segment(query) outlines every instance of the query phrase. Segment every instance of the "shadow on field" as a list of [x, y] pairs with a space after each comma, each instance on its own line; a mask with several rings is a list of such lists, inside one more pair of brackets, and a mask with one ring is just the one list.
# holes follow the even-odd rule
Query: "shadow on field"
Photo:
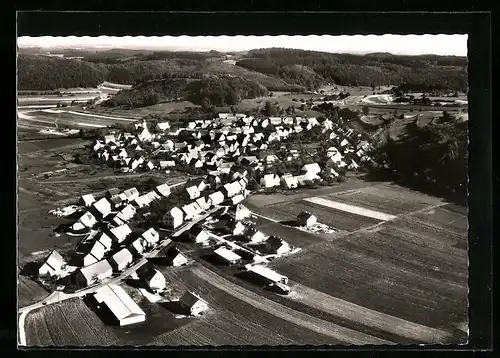
[[142, 280], [138, 279], [126, 278], [124, 281], [125, 283], [131, 287], [139, 289], [141, 288], [146, 289], [149, 291], [148, 289]]
[[209, 263], [215, 266], [229, 266], [228, 264], [221, 259], [216, 256], [215, 254], [211, 253], [209, 254], [207, 254], [200, 256], [200, 258]]
[[299, 227], [298, 223], [294, 220], [289, 220], [285, 221], [281, 221], [278, 223], [285, 226], [294, 227]]
[[180, 301], [170, 301], [166, 302], [162, 302], [158, 304], [173, 314], [178, 315], [189, 315], [190, 313], [185, 307], [181, 305]]
[[25, 264], [22, 268], [19, 273], [21, 276], [32, 277], [37, 277], [38, 275], [38, 271], [41, 266], [41, 264], [37, 262], [33, 261], [34, 262], [29, 262]]
[[236, 277], [245, 281], [252, 284], [260, 287], [267, 286], [268, 282], [261, 277], [254, 274], [254, 273], [246, 271], [242, 271], [235, 274], [235, 278]]

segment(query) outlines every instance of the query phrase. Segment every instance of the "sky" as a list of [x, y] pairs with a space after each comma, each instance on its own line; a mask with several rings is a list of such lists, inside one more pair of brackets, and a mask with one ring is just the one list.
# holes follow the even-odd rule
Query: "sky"
[[292, 36], [286, 35], [270, 36], [180, 36], [146, 37], [142, 36], [134, 37], [112, 37], [106, 36], [90, 37], [86, 36], [82, 37], [69, 36], [65, 37], [53, 37], [49, 36], [37, 37], [30, 37], [24, 36], [18, 38], [18, 47], [25, 47], [108, 48], [149, 49], [180, 51], [206, 51], [215, 50], [224, 52], [231, 51], [244, 51], [259, 48], [281, 47], [337, 53], [346, 53], [361, 54], [377, 52], [388, 52], [393, 54], [416, 55], [427, 54], [467, 56], [467, 35], [391, 35], [346, 35], [338, 36], [326, 35]]

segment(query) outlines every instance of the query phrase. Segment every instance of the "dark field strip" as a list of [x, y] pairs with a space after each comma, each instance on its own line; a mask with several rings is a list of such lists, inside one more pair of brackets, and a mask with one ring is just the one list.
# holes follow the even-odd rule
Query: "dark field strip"
[[18, 143], [18, 153], [22, 154], [42, 150], [46, 150], [55, 149], [59, 147], [63, 147], [75, 144], [80, 144], [82, 145], [87, 144], [87, 141], [79, 139], [73, 138], [55, 138], [53, 139], [42, 140], [36, 141], [23, 141]]
[[49, 295], [49, 292], [42, 287], [41, 285], [27, 277], [19, 275], [18, 278], [18, 284], [17, 288], [18, 296], [18, 307], [22, 307], [27, 306], [44, 298]]
[[317, 217], [318, 222], [325, 224], [335, 229], [346, 231], [354, 231], [380, 223], [380, 220], [349, 213], [331, 208], [326, 207], [321, 205], [300, 200], [292, 203], [274, 205], [270, 208], [278, 212], [288, 214], [290, 218], [296, 218], [299, 213], [303, 211], [309, 211]]
[[413, 191], [397, 185], [389, 183], [385, 183], [374, 186], [362, 188], [358, 191], [365, 193], [370, 194], [387, 199], [401, 200], [403, 203], [419, 206], [419, 205], [430, 206], [439, 204], [443, 202], [443, 200], [439, 198], [430, 196], [416, 191]]
[[426, 212], [421, 212], [413, 215], [413, 219], [423, 225], [427, 225], [433, 227], [453, 233], [456, 240], [462, 240], [466, 242], [468, 238], [468, 220], [467, 216], [455, 211], [449, 210], [451, 208], [448, 206], [436, 208]]

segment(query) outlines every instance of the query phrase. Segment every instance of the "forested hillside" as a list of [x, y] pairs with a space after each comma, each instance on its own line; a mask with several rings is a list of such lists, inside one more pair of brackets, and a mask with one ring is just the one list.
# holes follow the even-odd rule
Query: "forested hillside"
[[303, 92], [306, 88], [313, 89], [328, 82], [343, 85], [365, 86], [400, 85], [425, 89], [430, 87], [447, 89], [464, 92], [467, 90], [467, 58], [461, 57], [428, 55], [424, 56], [397, 56], [383, 53], [364, 55], [335, 54], [291, 49], [261, 49], [250, 51], [234, 65], [223, 63], [224, 55], [215, 51], [201, 53], [193, 52], [159, 52], [114, 50], [93, 52], [77, 51], [69, 52], [68, 55], [83, 57], [82, 59], [68, 59], [23, 53], [18, 56], [18, 89], [23, 90], [51, 90], [59, 88], [86, 87], [93, 87], [104, 81], [135, 85], [153, 80], [186, 78], [202, 80], [205, 76], [230, 75], [257, 82], [271, 91]]
[[330, 82], [342, 85], [368, 86], [399, 85], [404, 83], [429, 85], [441, 85], [446, 88], [465, 92], [467, 88], [467, 59], [463, 57], [426, 55], [422, 56], [397, 56], [384, 53], [364, 55], [336, 54], [290, 49], [272, 48], [274, 49], [260, 49], [249, 51], [245, 59], [238, 60], [237, 65], [248, 69], [257, 71], [283, 79], [290, 83], [298, 84], [311, 88], [317, 87], [325, 82]]
[[239, 77], [219, 76], [212, 76], [202, 79], [192, 79], [180, 78], [156, 80], [151, 81], [138, 85], [131, 89], [123, 91], [103, 104], [110, 107], [123, 106], [130, 108], [153, 105], [162, 102], [181, 100], [188, 100], [207, 109], [213, 106], [221, 106], [236, 105], [243, 99], [259, 97], [267, 94], [267, 89], [259, 83]]
[[[396, 142], [388, 135], [386, 141], [382, 142], [373, 154], [375, 160], [387, 168], [391, 173], [420, 188], [436, 190], [449, 194], [461, 200], [465, 200], [467, 196], [468, 150], [468, 122], [457, 122], [453, 117], [449, 117], [423, 127], [419, 127], [416, 121], [408, 124], [406, 128], [406, 134]], [[407, 153], [411, 153], [410, 161]]]

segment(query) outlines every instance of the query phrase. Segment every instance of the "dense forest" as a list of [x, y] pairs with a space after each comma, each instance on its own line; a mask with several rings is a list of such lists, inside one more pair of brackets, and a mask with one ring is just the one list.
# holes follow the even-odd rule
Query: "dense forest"
[[208, 110], [213, 106], [229, 106], [238, 104], [242, 99], [253, 98], [266, 95], [268, 90], [263, 86], [256, 82], [239, 77], [221, 76], [212, 76], [201, 79], [166, 79], [149, 81], [136, 86], [132, 89], [123, 91], [103, 104], [106, 106], [124, 106], [130, 108], [153, 105], [162, 102], [188, 99], [193, 103], [199, 105]]
[[[451, 116], [445, 116], [440, 121], [420, 128], [416, 122], [409, 123], [406, 127], [406, 134], [397, 141], [388, 136], [373, 153], [374, 159], [393, 175], [400, 179], [404, 178], [407, 184], [411, 184], [422, 189], [439, 191], [462, 201], [466, 200], [467, 194], [468, 142], [468, 122], [458, 122]], [[407, 153], [411, 153], [410, 161]]]
[[104, 81], [136, 85], [153, 80], [181, 78], [202, 79], [207, 75], [232, 75], [260, 83], [270, 91], [291, 91], [300, 92], [318, 87], [328, 82], [343, 85], [363, 85], [370, 86], [393, 85], [403, 85], [409, 89], [417, 88], [423, 90], [430, 88], [467, 92], [467, 58], [461, 57], [428, 55], [424, 56], [397, 56], [389, 54], [349, 55], [279, 48], [253, 50], [248, 52], [243, 59], [238, 60], [235, 66], [222, 63], [224, 55], [215, 51], [207, 52], [190, 52], [119, 50], [100, 51], [94, 52], [76, 50], [63, 54], [81, 57], [83, 59], [71, 59], [34, 55], [35, 50], [19, 54], [18, 59], [18, 89], [23, 90], [53, 90], [58, 88], [93, 87]]
[[467, 88], [467, 59], [463, 57], [426, 55], [422, 56], [397, 56], [389, 54], [371, 54], [367, 55], [335, 54], [301, 50], [272, 48], [274, 49], [261, 49], [249, 51], [246, 58], [238, 61], [236, 65], [252, 70], [279, 77], [290, 83], [302, 85], [310, 89], [318, 87], [326, 82], [332, 82], [340, 85], [371, 86], [410, 84], [420, 84], [424, 86], [440, 85], [447, 89], [456, 90], [465, 92]]

